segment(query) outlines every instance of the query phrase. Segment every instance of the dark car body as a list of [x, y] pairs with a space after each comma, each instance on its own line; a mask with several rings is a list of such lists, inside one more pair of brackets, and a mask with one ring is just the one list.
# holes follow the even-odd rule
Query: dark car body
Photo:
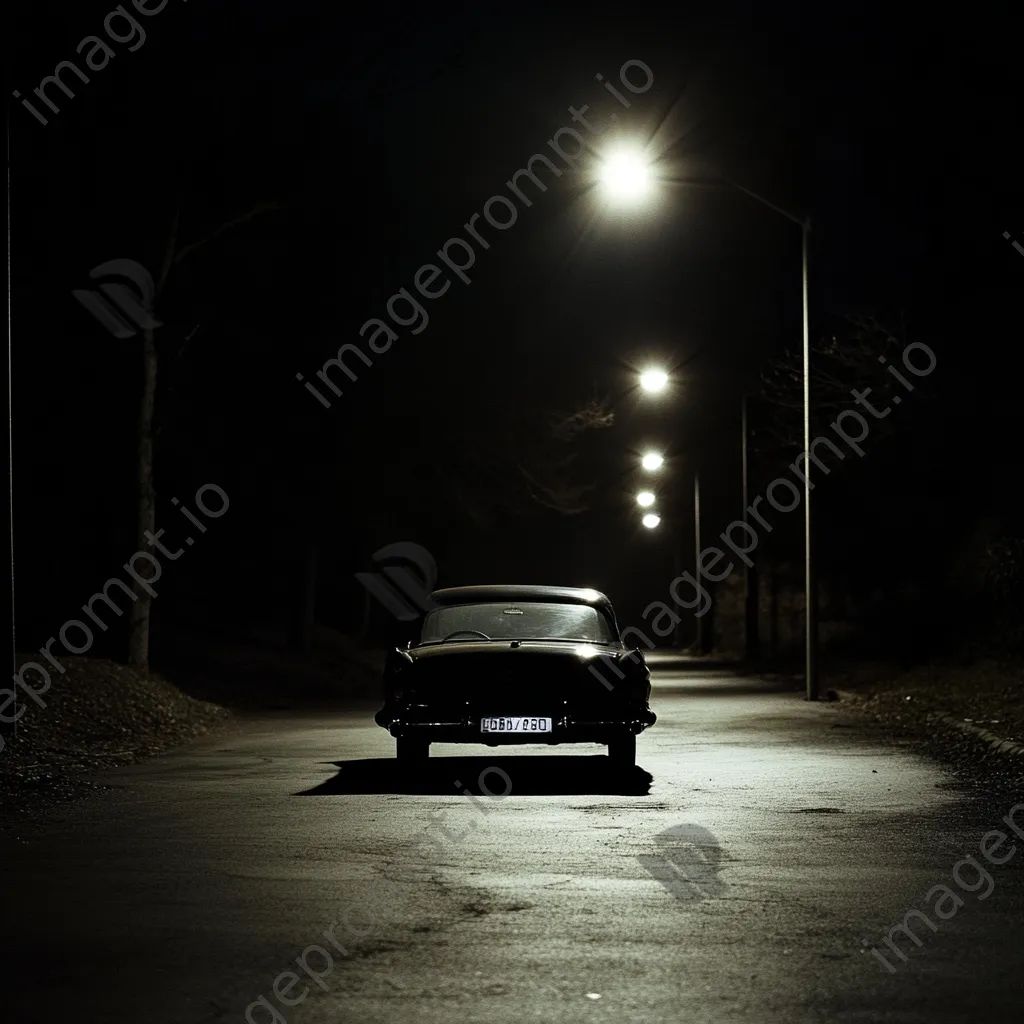
[[588, 589], [520, 585], [459, 587], [436, 591], [430, 595], [433, 609], [425, 618], [418, 643], [390, 652], [384, 671], [384, 705], [374, 718], [396, 738], [399, 760], [427, 758], [430, 742], [486, 744], [490, 745], [587, 743], [606, 744], [614, 761], [634, 764], [636, 735], [657, 721], [649, 705], [651, 688], [649, 670], [640, 652], [622, 644], [610, 600], [601, 593]]

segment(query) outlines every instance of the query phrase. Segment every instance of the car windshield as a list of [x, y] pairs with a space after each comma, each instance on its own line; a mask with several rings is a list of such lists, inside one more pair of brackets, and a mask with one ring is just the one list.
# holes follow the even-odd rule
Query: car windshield
[[490, 639], [561, 639], [613, 644], [617, 639], [607, 619], [595, 607], [580, 604], [532, 602], [495, 602], [445, 606], [429, 612], [425, 618], [420, 643], [437, 642], [460, 630], [453, 640], [482, 639], [480, 632]]

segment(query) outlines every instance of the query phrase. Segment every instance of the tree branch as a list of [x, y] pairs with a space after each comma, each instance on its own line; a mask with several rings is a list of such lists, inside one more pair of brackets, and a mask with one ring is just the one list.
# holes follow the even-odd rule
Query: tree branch
[[173, 256], [173, 263], [179, 262], [192, 252], [214, 240], [226, 232], [252, 220], [261, 214], [284, 208], [282, 204], [276, 201], [267, 203], [259, 203], [246, 213], [222, 224], [208, 236], [183, 247]]

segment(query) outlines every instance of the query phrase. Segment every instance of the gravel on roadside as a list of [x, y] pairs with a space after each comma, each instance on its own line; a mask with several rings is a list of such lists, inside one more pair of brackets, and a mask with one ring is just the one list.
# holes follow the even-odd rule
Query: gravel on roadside
[[[106, 659], [70, 657], [61, 659], [67, 673], [52, 671], [50, 688], [41, 696], [43, 707], [30, 699], [18, 706], [25, 709], [17, 723], [17, 734], [5, 736], [6, 745], [0, 753], [0, 824], [24, 823], [50, 807], [80, 798], [105, 787], [83, 780], [80, 775], [139, 761], [182, 744], [230, 721], [231, 713], [218, 705], [193, 699], [159, 676], [142, 674], [131, 668]], [[18, 656], [18, 667], [32, 657]]]
[[[1024, 746], [1024, 666], [1018, 661], [991, 659], [968, 665], [930, 664], [903, 671], [882, 664], [866, 665], [830, 671], [827, 686], [838, 691], [850, 706], [897, 734], [915, 740], [924, 750], [950, 764], [958, 773], [988, 785], [1020, 790], [1024, 785], [1024, 756], [996, 751], [993, 744], [977, 734], [981, 731]], [[957, 727], [959, 723], [978, 727], [969, 731]]]

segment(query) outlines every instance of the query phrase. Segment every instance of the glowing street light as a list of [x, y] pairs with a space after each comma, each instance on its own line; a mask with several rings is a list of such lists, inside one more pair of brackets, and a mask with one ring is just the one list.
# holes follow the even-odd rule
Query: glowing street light
[[656, 452], [648, 452], [642, 457], [641, 464], [644, 470], [651, 471], [656, 471], [662, 467], [664, 460], [662, 455]]
[[653, 505], [656, 499], [654, 493], [647, 491], [641, 491], [637, 496], [637, 503], [642, 507], [649, 507]]
[[616, 201], [629, 203], [640, 202], [650, 194], [652, 182], [650, 168], [648, 162], [640, 151], [624, 149], [612, 154], [602, 162], [599, 172], [599, 177], [605, 192]]
[[649, 529], [653, 529], [659, 526], [661, 520], [660, 516], [654, 513], [648, 513], [643, 516], [642, 521], [643, 526]]
[[651, 368], [644, 371], [640, 374], [640, 385], [643, 390], [652, 393], [657, 393], [664, 390], [668, 382], [668, 374], [661, 369]]

